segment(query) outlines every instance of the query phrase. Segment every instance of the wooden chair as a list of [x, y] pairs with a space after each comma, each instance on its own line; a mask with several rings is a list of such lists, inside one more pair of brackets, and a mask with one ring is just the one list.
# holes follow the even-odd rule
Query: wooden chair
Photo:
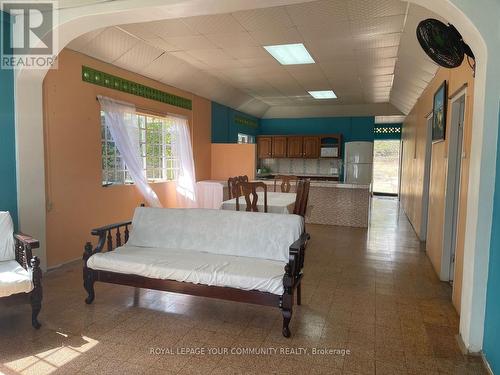
[[277, 190], [277, 185], [280, 180], [281, 182], [280, 186], [281, 188], [281, 192], [284, 193], [289, 193], [292, 185], [291, 182], [295, 182], [295, 186], [296, 185], [299, 179], [297, 176], [293, 176], [277, 175], [274, 179], [274, 192], [278, 191]]
[[305, 219], [307, 209], [308, 197], [310, 185], [310, 180], [308, 179], [306, 180], [299, 180], [297, 184], [296, 199], [293, 213], [301, 216]]
[[[258, 202], [257, 188], [262, 188], [264, 192], [264, 212], [266, 213], [268, 212], [267, 197], [267, 185], [262, 182], [256, 182], [240, 181], [237, 183], [237, 187], [245, 198], [246, 204], [246, 211], [258, 212], [257, 202]], [[236, 199], [236, 211], [240, 211], [239, 200], [239, 195]]]
[[248, 182], [249, 180], [248, 175], [243, 175], [245, 176], [240, 176], [230, 177], [228, 180], [228, 193], [229, 199], [236, 198], [242, 195], [241, 193], [241, 189], [238, 189], [237, 184], [239, 182]]
[[39, 247], [39, 242], [31, 237], [20, 233], [13, 233], [13, 227], [9, 212], [0, 212], [0, 231], [2, 238], [0, 238], [0, 280], [0, 298], [9, 298], [9, 304], [11, 298], [17, 302], [17, 297], [28, 296], [32, 309], [32, 315], [31, 320], [33, 328], [38, 329], [41, 325], [38, 320], [38, 315], [41, 309], [43, 295], [42, 290], [42, 272], [40, 266], [40, 261], [37, 256], [32, 256], [32, 250]]

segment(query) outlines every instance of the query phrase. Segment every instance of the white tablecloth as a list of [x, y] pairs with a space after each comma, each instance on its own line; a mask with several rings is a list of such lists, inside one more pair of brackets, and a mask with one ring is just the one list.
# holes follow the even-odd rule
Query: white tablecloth
[[[288, 214], [293, 213], [295, 203], [296, 195], [295, 193], [291, 193], [267, 192], [268, 213]], [[221, 209], [228, 210], [236, 210], [236, 199], [233, 199], [222, 202]], [[258, 192], [257, 209], [258, 207], [259, 212], [264, 212], [264, 192]], [[245, 197], [241, 196], [239, 199], [240, 208], [241, 212], [246, 210], [246, 204]]]
[[216, 181], [210, 181], [201, 181], [197, 182], [197, 194], [198, 206], [199, 208], [218, 209], [220, 208], [223, 201], [223, 190], [224, 186], [222, 182]]

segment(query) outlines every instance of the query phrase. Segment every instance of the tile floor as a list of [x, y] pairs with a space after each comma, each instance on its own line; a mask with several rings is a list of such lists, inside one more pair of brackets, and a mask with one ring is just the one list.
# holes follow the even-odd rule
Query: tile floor
[[[291, 324], [292, 338], [286, 339], [281, 336], [281, 315], [278, 309], [96, 283], [96, 299], [93, 305], [85, 306], [80, 264], [73, 264], [47, 274], [44, 280], [45, 296], [43, 309], [40, 318], [43, 326], [38, 332], [30, 328], [29, 321], [29, 306], [0, 302], [0, 374], [268, 374], [286, 374], [484, 374], [480, 359], [463, 357], [454, 339], [458, 329], [458, 317], [450, 301], [450, 287], [438, 280], [408, 221], [398, 208], [397, 201], [376, 198], [373, 202], [372, 221], [369, 230], [340, 227], [308, 225], [312, 238], [307, 251], [303, 292], [303, 306], [295, 308]], [[240, 354], [252, 348], [268, 348], [265, 354]], [[317, 348], [340, 350], [335, 354], [311, 354]], [[349, 350], [350, 354], [341, 355], [341, 350]]]

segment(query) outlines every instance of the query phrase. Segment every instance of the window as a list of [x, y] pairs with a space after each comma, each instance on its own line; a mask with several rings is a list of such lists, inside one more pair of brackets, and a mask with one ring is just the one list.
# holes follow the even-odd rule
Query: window
[[238, 143], [241, 144], [251, 144], [255, 143], [255, 138], [254, 136], [242, 133], [238, 133]]
[[[143, 167], [147, 178], [149, 182], [157, 182], [173, 180], [178, 169], [178, 162], [172, 157], [171, 140], [171, 129], [172, 123], [170, 119], [166, 118], [137, 113], [136, 115], [137, 123], [137, 135], [139, 140], [141, 156], [143, 161]], [[101, 112], [102, 165], [102, 185], [105, 186], [121, 184], [129, 184], [133, 183], [131, 178], [117, 148], [105, 123], [104, 113]]]

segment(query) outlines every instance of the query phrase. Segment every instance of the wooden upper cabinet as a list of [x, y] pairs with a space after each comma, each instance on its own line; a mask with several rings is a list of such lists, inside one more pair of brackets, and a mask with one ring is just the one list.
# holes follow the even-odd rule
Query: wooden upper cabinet
[[272, 156], [272, 137], [257, 137], [258, 158], [271, 158]]
[[320, 156], [320, 138], [316, 136], [304, 136], [303, 139], [303, 157], [306, 158], [319, 158]]
[[292, 158], [299, 158], [303, 157], [303, 137], [299, 136], [295, 136], [291, 137], [287, 137], [287, 157]]
[[272, 157], [275, 158], [286, 158], [287, 156], [287, 137], [281, 136], [276, 136], [272, 137]]

